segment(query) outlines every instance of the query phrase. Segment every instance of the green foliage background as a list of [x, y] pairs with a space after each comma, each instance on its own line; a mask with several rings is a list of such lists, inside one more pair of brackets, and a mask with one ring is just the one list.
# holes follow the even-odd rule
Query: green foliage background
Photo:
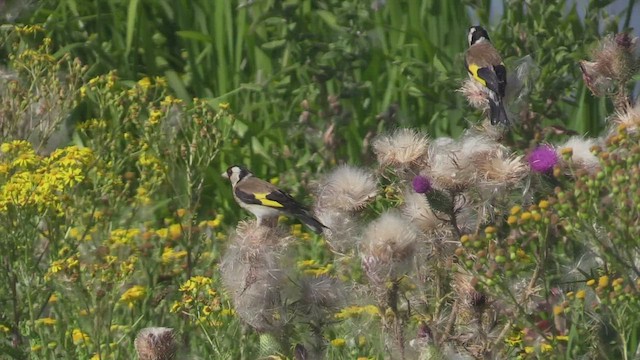
[[[89, 76], [117, 69], [120, 77], [136, 79], [142, 76], [166, 76], [173, 91], [186, 102], [194, 96], [206, 98], [213, 102], [229, 102], [241, 121], [236, 128], [240, 142], [233, 153], [225, 152], [221, 159], [221, 168], [232, 162], [244, 162], [259, 173], [276, 174], [301, 164], [323, 149], [320, 143], [308, 140], [308, 132], [324, 130], [334, 121], [344, 141], [335, 151], [337, 161], [361, 162], [367, 152], [362, 143], [368, 132], [405, 125], [422, 127], [434, 136], [458, 134], [471, 123], [477, 122], [478, 114], [470, 111], [461, 96], [455, 96], [455, 90], [466, 76], [461, 55], [466, 47], [466, 32], [474, 14], [480, 24], [490, 24], [491, 1], [302, 1], [177, 1], [134, 0], [85, 1], [43, 1], [26, 21], [46, 24], [48, 33], [59, 48], [58, 56], [69, 51], [90, 66]], [[604, 106], [590, 97], [580, 81], [577, 60], [585, 56], [596, 36], [618, 30], [618, 21], [605, 15], [603, 8], [612, 1], [590, 1], [585, 19], [580, 19], [575, 4], [571, 7], [552, 1], [503, 1], [504, 15], [496, 26], [489, 26], [493, 40], [508, 62], [530, 54], [542, 72], [532, 91], [532, 109], [547, 123], [561, 124], [582, 133], [597, 133], [602, 127]], [[303, 101], [309, 102], [310, 125], [298, 123]], [[330, 96], [336, 97], [341, 110], [337, 113], [331, 110]], [[390, 121], [381, 122], [376, 117], [391, 114]], [[289, 146], [290, 155], [283, 156], [283, 143]]]
[[[218, 175], [231, 164], [242, 163], [264, 178], [278, 177], [295, 196], [304, 193], [316, 175], [341, 163], [366, 164], [373, 160], [368, 144], [376, 134], [403, 126], [423, 129], [433, 137], [461, 135], [462, 131], [482, 118], [456, 90], [467, 76], [463, 63], [468, 26], [478, 23], [485, 25], [510, 70], [525, 56], [531, 56], [539, 73], [530, 84], [526, 108], [515, 109], [525, 126], [515, 128], [508, 142], [523, 149], [573, 130], [581, 134], [601, 134], [605, 118], [611, 111], [611, 104], [592, 96], [581, 80], [578, 61], [586, 57], [600, 36], [628, 27], [634, 0], [630, 0], [627, 13], [622, 14], [623, 24], [604, 10], [612, 1], [590, 0], [585, 18], [580, 18], [576, 7], [555, 1], [503, 1], [504, 13], [499, 22], [490, 22], [492, 1], [284, 0], [231, 1], [219, 0], [82, 0], [42, 1], [26, 7], [18, 0], [5, 2], [5, 9], [21, 10], [16, 23], [44, 25], [44, 36], [52, 38], [53, 55], [57, 60], [69, 53], [86, 65], [86, 80], [115, 70], [122, 82], [132, 84], [144, 77], [165, 77], [171, 93], [189, 104], [197, 97], [214, 107], [228, 103], [235, 117], [232, 128], [217, 147], [216, 157], [207, 169], [201, 213], [223, 212], [227, 226], [246, 216], [233, 202], [228, 186]], [[74, 126], [99, 115], [88, 101], [77, 107], [66, 122]], [[6, 66], [11, 48], [2, 43], [0, 62]], [[320, 249], [303, 249], [317, 258], [325, 256]], [[176, 209], [158, 209], [158, 218]], [[72, 141], [79, 142], [80, 137], [75, 133]]]

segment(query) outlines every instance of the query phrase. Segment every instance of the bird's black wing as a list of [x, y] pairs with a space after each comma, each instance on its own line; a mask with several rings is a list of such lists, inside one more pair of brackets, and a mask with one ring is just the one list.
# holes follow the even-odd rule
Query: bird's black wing
[[493, 67], [498, 81], [498, 93], [500, 97], [504, 97], [505, 96], [507, 81], [507, 72], [506, 67], [502, 64], [498, 65], [494, 65]]
[[[500, 90], [500, 82], [499, 78], [497, 74], [494, 70], [494, 67], [485, 67], [477, 69], [477, 76], [483, 79], [486, 83], [486, 87], [490, 90], [499, 95], [502, 96]], [[505, 86], [506, 84], [506, 69], [504, 73], [505, 75]]]
[[245, 192], [237, 188], [234, 190], [236, 197], [243, 202], [249, 204], [257, 204], [261, 205], [262, 203], [261, 201], [256, 198], [254, 194]]
[[303, 205], [299, 203], [288, 194], [281, 190], [277, 190], [279, 191], [274, 191], [270, 193], [265, 196], [268, 200], [274, 201], [282, 205], [283, 210], [294, 213], [294, 214], [300, 211], [306, 211], [306, 209]]

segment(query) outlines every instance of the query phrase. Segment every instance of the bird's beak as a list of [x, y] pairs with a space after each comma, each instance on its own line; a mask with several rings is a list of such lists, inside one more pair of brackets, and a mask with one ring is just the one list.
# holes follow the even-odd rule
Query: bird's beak
[[220, 175], [224, 178], [227, 179], [229, 179], [229, 177], [227, 173], [228, 172], [224, 172]]

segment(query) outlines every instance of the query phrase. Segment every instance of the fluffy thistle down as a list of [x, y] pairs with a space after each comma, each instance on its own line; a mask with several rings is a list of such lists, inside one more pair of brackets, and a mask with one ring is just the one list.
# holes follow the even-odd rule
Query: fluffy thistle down
[[332, 209], [323, 209], [318, 212], [317, 217], [319, 221], [329, 228], [324, 230], [324, 236], [328, 244], [332, 251], [337, 253], [342, 254], [354, 248], [358, 239], [359, 233], [361, 229], [361, 223], [351, 212]]
[[637, 132], [640, 125], [640, 101], [637, 101], [635, 107], [626, 109], [625, 111], [621, 111], [617, 112], [613, 119], [614, 123], [625, 127], [628, 132], [633, 133]]
[[135, 346], [139, 360], [172, 360], [176, 358], [177, 344], [176, 335], [173, 329], [162, 327], [149, 327], [141, 330], [138, 334], [135, 340]]
[[619, 81], [624, 80], [628, 80], [637, 70], [638, 65], [634, 61], [637, 38], [633, 37], [626, 33], [621, 33], [614, 36], [608, 36], [603, 39], [599, 46], [593, 54], [593, 59], [595, 63], [595, 70], [599, 75]]
[[593, 172], [600, 168], [600, 164], [598, 158], [591, 152], [591, 148], [599, 144], [595, 139], [588, 139], [578, 136], [572, 137], [563, 144], [557, 146], [557, 151], [560, 155], [571, 150], [571, 158], [574, 165], [590, 172]]
[[442, 226], [443, 221], [436, 216], [429, 204], [425, 195], [411, 190], [406, 190], [404, 193], [404, 202], [400, 209], [401, 213], [408, 219], [410, 223], [420, 229], [423, 233], [427, 234], [432, 232]]
[[480, 311], [487, 303], [486, 295], [476, 290], [473, 284], [473, 276], [460, 270], [461, 271], [455, 273], [452, 285], [453, 289], [456, 294], [456, 298], [460, 301], [459, 305], [461, 310], [472, 313]]
[[503, 146], [499, 144], [494, 140], [479, 134], [469, 134], [456, 141], [446, 139], [442, 141], [435, 142], [429, 153], [429, 175], [439, 187], [449, 190], [456, 191], [464, 190], [476, 182], [479, 169], [492, 167], [484, 164], [491, 162], [496, 158], [503, 158], [505, 150]]
[[478, 184], [483, 188], [492, 188], [496, 190], [502, 189], [505, 187], [515, 185], [527, 175], [529, 170], [522, 156], [507, 155], [505, 151], [492, 158], [488, 158], [484, 161], [479, 161], [477, 171], [482, 183]]
[[427, 153], [429, 149], [429, 143], [427, 137], [411, 129], [400, 129], [389, 135], [382, 135], [375, 139], [373, 143], [373, 150], [381, 167], [390, 166], [401, 170], [422, 165], [425, 163]]
[[[317, 212], [321, 213], [324, 211], [336, 210], [341, 211], [357, 211], [362, 209], [376, 197], [377, 193], [377, 182], [372, 173], [365, 170], [347, 165], [343, 165], [336, 168], [319, 182], [318, 189]], [[331, 224], [324, 223], [327, 227], [332, 228]]]
[[516, 105], [525, 103], [534, 86], [540, 75], [541, 70], [531, 55], [527, 55], [517, 60], [511, 65], [509, 70], [505, 97], [509, 103], [513, 103]]
[[583, 76], [583, 80], [592, 93], [597, 96], [612, 95], [612, 100], [617, 111], [623, 111], [627, 109], [631, 106], [630, 96], [627, 87], [634, 75], [640, 68], [640, 58], [637, 51], [638, 38], [633, 36], [628, 33], [620, 33], [613, 36], [608, 36], [602, 40], [592, 54], [592, 61], [581, 61], [580, 66]]
[[489, 112], [489, 103], [488, 94], [484, 86], [474, 80], [470, 79], [466, 79], [461, 86], [457, 91], [461, 93], [467, 100], [470, 106], [484, 112]]
[[223, 284], [231, 297], [238, 316], [257, 331], [275, 333], [279, 332], [284, 324], [284, 306], [281, 294], [285, 274], [281, 264], [284, 253], [291, 238], [279, 229], [260, 226], [254, 221], [239, 223], [235, 234], [230, 237], [231, 244], [224, 256], [220, 265]]
[[377, 219], [371, 222], [365, 230], [361, 244], [361, 252], [363, 267], [372, 284], [383, 287], [386, 281], [395, 280], [407, 272], [410, 268], [420, 235], [417, 228], [395, 211], [389, 211], [384, 213]]

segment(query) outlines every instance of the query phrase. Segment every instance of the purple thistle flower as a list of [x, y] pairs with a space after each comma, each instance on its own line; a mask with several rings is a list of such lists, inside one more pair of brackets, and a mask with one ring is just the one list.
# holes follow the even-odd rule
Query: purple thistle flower
[[544, 173], [549, 171], [556, 165], [558, 161], [558, 157], [554, 148], [548, 145], [540, 145], [530, 153], [528, 157], [528, 162], [532, 170], [539, 173]]
[[412, 186], [415, 192], [423, 194], [426, 193], [430, 192], [432, 190], [432, 186], [431, 182], [428, 177], [423, 176], [419, 175], [415, 177], [414, 178], [412, 182]]

